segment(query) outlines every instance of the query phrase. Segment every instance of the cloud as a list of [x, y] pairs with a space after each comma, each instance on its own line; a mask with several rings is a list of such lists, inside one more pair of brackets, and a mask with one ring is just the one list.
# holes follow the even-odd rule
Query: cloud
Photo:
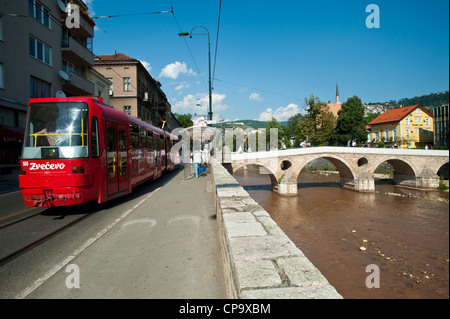
[[84, 0], [84, 2], [88, 8], [88, 12], [90, 17], [95, 16], [95, 13], [93, 9], [93, 4], [94, 0]]
[[265, 100], [259, 95], [261, 94], [255, 93], [251, 93], [249, 97], [250, 100], [259, 101]]
[[272, 108], [268, 108], [260, 114], [258, 119], [256, 120], [263, 121], [270, 121], [273, 117], [279, 122], [288, 120], [291, 117], [295, 115], [300, 112], [298, 105], [292, 103], [284, 107], [280, 107], [275, 110], [275, 112]]
[[150, 72], [152, 68], [153, 67], [151, 67], [149, 62], [143, 60], [139, 60], [146, 70], [150, 73]]
[[182, 83], [177, 84], [179, 83], [175, 83], [173, 84], [177, 86], [173, 89], [176, 91], [180, 91], [179, 94], [180, 94], [183, 89], [186, 89], [190, 87], [190, 84], [185, 82], [180, 82]]
[[[172, 112], [177, 113], [184, 114], [189, 113], [193, 115], [196, 113], [200, 115], [208, 115], [209, 98], [208, 94], [199, 93], [195, 95], [189, 94], [187, 95], [181, 100], [172, 99], [171, 103], [172, 105]], [[225, 110], [229, 108], [229, 106], [223, 102], [226, 98], [226, 94], [212, 93], [212, 103], [213, 119], [218, 120], [221, 116], [220, 112]]]
[[185, 62], [181, 63], [177, 61], [174, 63], [169, 64], [164, 67], [159, 75], [159, 77], [165, 77], [173, 79], [177, 79], [180, 74], [185, 74], [195, 76], [197, 75], [191, 68], [189, 70]]

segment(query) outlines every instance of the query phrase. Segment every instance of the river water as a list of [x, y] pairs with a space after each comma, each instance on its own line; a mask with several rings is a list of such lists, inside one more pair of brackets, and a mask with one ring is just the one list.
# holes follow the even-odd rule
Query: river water
[[[270, 215], [277, 224], [321, 272], [344, 298], [359, 298], [363, 299], [382, 298], [449, 298], [449, 214], [448, 193], [417, 191], [398, 187], [384, 181], [376, 182], [376, 192], [368, 194], [340, 188], [338, 174], [323, 175], [318, 173], [301, 173], [298, 182], [298, 197], [284, 197], [271, 192], [269, 175], [260, 175], [258, 167], [250, 165], [247, 170], [241, 169], [233, 175], [248, 192]], [[379, 288], [367, 288], [366, 280], [373, 285], [377, 283], [375, 277], [379, 273]], [[379, 271], [375, 268], [365, 269], [369, 265], [377, 265]]]

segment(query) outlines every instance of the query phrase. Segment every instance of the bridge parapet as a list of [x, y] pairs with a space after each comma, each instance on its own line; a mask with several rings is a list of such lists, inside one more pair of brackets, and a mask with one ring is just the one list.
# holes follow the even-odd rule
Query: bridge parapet
[[216, 194], [216, 209], [220, 235], [220, 239], [226, 277], [226, 282], [228, 297], [232, 298], [271, 299], [305, 298], [312, 299], [324, 298], [329, 299], [342, 299], [342, 297], [320, 272], [276, 224], [265, 210], [252, 199], [249, 195], [218, 161], [213, 160], [211, 164]]

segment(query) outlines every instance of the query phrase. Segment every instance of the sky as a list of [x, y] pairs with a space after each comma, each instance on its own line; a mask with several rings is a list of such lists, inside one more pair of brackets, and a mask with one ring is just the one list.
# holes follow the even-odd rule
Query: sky
[[[336, 84], [338, 83], [341, 103], [356, 94], [364, 103], [390, 101], [449, 90], [449, 0], [418, 1], [414, 0], [316, 0], [312, 1], [294, 0], [149, 0], [86, 0], [91, 17], [114, 16], [110, 18], [96, 18], [94, 49], [95, 55], [105, 55], [119, 52], [140, 60], [154, 78], [160, 82], [174, 113], [206, 115], [208, 111], [208, 38], [205, 29], [209, 31], [212, 81], [212, 110], [214, 120], [270, 120], [273, 116], [280, 122], [296, 114], [305, 112], [305, 99], [313, 95], [324, 102], [335, 101]], [[179, 36], [179, 32], [192, 32], [192, 38]], [[377, 8], [367, 7], [374, 3]]]

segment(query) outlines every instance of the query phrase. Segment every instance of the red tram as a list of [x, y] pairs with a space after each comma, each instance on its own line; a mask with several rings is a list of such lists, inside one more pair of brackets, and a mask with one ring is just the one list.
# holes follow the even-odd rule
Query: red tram
[[113, 108], [92, 97], [70, 97], [68, 98], [47, 98], [31, 99], [29, 102], [21, 161], [21, 173], [19, 183], [25, 204], [29, 206], [67, 206], [96, 200], [99, 203], [130, 193], [135, 186], [149, 180], [154, 180], [167, 171], [173, 170], [179, 163], [169, 152], [178, 138], [174, 135], [128, 115]]

